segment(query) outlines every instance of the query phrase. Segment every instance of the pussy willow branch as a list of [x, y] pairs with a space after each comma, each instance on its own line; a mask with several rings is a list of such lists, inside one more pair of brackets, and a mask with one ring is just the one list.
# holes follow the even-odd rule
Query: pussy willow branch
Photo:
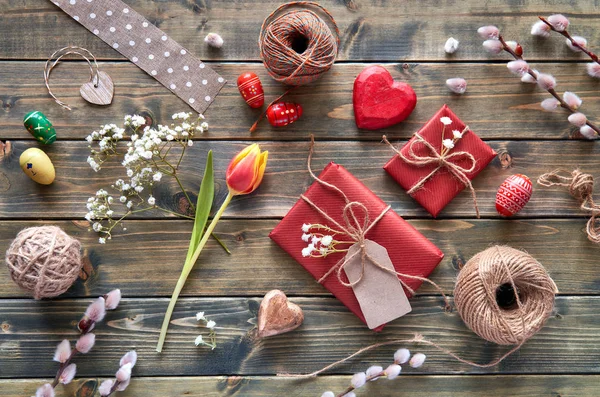
[[[376, 379], [386, 375], [385, 370], [382, 371], [376, 374], [366, 377], [365, 382], [365, 384], [374, 379]], [[344, 397], [344, 396], [357, 389], [353, 386], [349, 386], [348, 388], [341, 393], [336, 396], [337, 397]]]
[[598, 56], [586, 48], [580, 45], [575, 41], [574, 41], [572, 37], [567, 30], [561, 31], [556, 30], [544, 17], [539, 16], [538, 18], [548, 26], [551, 30], [556, 32], [560, 34], [569, 40], [572, 46], [577, 48], [587, 55], [595, 62], [600, 64]]
[[[546, 91], [549, 93], [559, 102], [561, 107], [567, 110], [572, 113], [578, 113], [578, 111], [567, 104], [556, 91], [552, 87]], [[506, 43], [501, 34], [500, 36], [499, 34], [498, 39], [504, 48], [502, 49], [512, 55], [515, 60], [524, 60], [523, 57], [515, 53]], [[538, 78], [537, 73], [530, 67], [528, 66], [527, 73], [533, 77], [537, 82]], [[588, 120], [587, 119], [586, 124], [594, 130], [600, 135], [600, 128], [599, 128]]]

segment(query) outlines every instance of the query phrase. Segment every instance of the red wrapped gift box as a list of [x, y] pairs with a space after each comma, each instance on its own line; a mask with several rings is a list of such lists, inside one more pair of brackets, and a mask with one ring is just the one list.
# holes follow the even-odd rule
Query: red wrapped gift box
[[[390, 209], [374, 227], [364, 236], [386, 248], [396, 271], [405, 274], [426, 277], [435, 269], [444, 256], [442, 252], [411, 225]], [[301, 250], [308, 244], [301, 239], [303, 224], [321, 224], [328, 225], [328, 221], [312, 207], [301, 198], [269, 235], [270, 237], [318, 280], [344, 257], [345, 253], [336, 253], [323, 257], [303, 257]], [[332, 162], [320, 173], [319, 178], [338, 187], [348, 196], [349, 200], [360, 202], [366, 206], [371, 220], [378, 217], [387, 207], [385, 203], [343, 167]], [[345, 205], [343, 197], [332, 189], [315, 182], [303, 194], [337, 222], [344, 224], [342, 211]], [[322, 284], [364, 322], [365, 319], [352, 288], [342, 285], [334, 273], [325, 279]], [[419, 280], [401, 279], [414, 291], [423, 283]], [[405, 290], [407, 296], [410, 297], [410, 292]], [[374, 330], [382, 330], [382, 326]]]
[[[460, 181], [446, 168], [442, 167], [424, 183], [423, 187], [415, 191], [411, 196], [416, 200], [435, 218], [443, 208], [459, 193], [465, 188], [465, 184]], [[466, 125], [445, 105], [417, 132], [439, 152], [442, 146], [442, 129], [445, 125], [439, 120], [443, 117], [449, 117], [453, 123], [445, 127], [444, 138], [451, 139], [453, 130], [463, 131]], [[469, 131], [460, 139], [456, 143], [454, 148], [449, 152], [469, 152], [475, 159], [476, 163], [473, 171], [465, 174], [469, 180], [475, 178], [489, 163], [496, 155], [495, 151], [478, 137], [473, 131]], [[431, 164], [420, 166], [408, 164], [396, 154], [383, 168], [407, 191], [429, 174], [436, 168], [437, 164]], [[430, 150], [420, 143], [413, 145], [416, 156], [431, 156]], [[451, 160], [468, 170], [472, 163], [463, 156]], [[409, 152], [410, 143], [417, 138], [413, 137], [400, 151], [405, 157], [411, 158]]]

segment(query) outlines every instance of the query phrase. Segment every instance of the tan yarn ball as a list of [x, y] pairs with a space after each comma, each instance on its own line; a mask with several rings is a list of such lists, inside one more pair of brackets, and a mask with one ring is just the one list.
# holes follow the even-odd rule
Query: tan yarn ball
[[27, 228], [19, 232], [6, 252], [6, 262], [12, 279], [21, 288], [33, 294], [35, 299], [50, 298], [55, 297], [65, 292], [74, 282], [78, 277], [82, 265], [81, 254], [81, 245], [79, 241], [71, 237], [58, 227], [54, 226], [45, 226]]
[[[553, 310], [557, 287], [544, 268], [535, 258], [525, 252], [505, 246], [494, 246], [477, 254], [466, 263], [459, 273], [454, 292], [455, 305], [459, 314], [467, 326], [483, 339], [502, 345], [513, 345], [522, 343], [534, 335], [541, 329]], [[515, 303], [509, 307], [501, 307], [497, 300], [497, 292], [500, 287], [506, 287], [514, 284], [518, 293], [518, 300], [511, 289], [511, 295]]]

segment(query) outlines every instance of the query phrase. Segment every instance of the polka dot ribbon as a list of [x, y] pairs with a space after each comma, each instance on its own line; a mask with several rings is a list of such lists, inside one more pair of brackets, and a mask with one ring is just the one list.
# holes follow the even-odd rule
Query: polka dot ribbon
[[74, 19], [158, 81], [191, 106], [196, 112], [202, 113], [207, 109], [226, 82], [222, 77], [200, 60], [193, 56], [182, 46], [120, 0], [50, 0]]

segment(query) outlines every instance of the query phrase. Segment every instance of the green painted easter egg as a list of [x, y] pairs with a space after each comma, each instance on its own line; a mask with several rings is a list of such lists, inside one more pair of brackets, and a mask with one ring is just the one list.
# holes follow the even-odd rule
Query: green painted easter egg
[[19, 160], [21, 168], [25, 173], [28, 176], [34, 181], [40, 184], [47, 185], [51, 184], [55, 178], [55, 169], [49, 157], [41, 150], [37, 148], [29, 148], [22, 153]]
[[23, 122], [25, 127], [35, 138], [35, 139], [44, 144], [49, 144], [53, 143], [56, 139], [56, 133], [49, 119], [42, 113], [38, 111], [31, 111], [25, 115]]

